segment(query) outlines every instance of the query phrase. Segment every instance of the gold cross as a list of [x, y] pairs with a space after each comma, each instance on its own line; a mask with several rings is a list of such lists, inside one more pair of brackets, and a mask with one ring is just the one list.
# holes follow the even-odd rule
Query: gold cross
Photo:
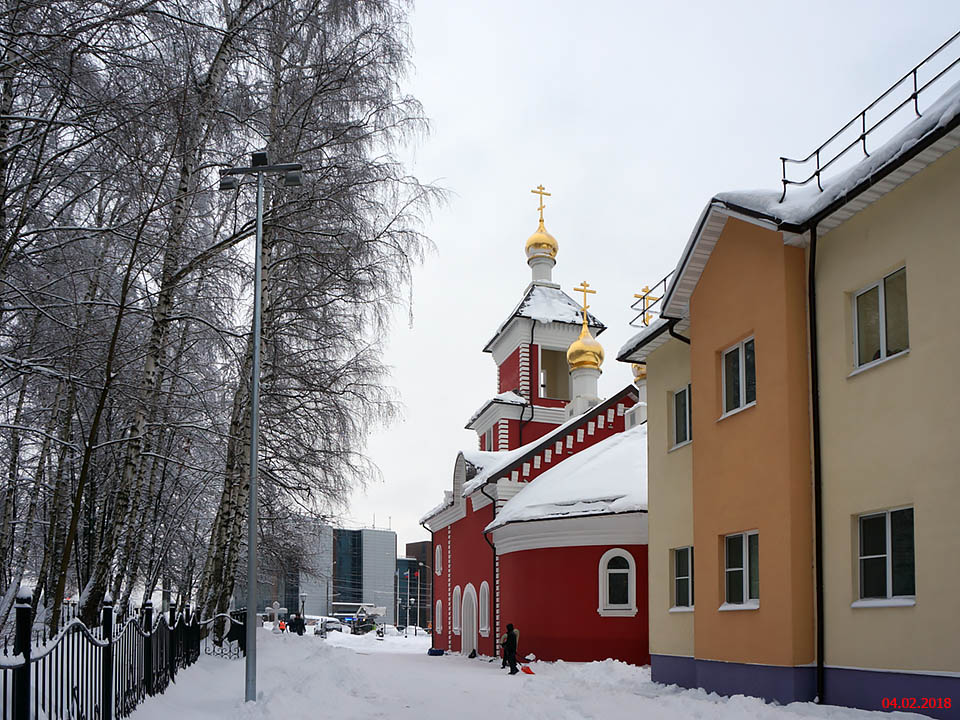
[[645, 311], [662, 298], [658, 297], [653, 297], [649, 296], [650, 290], [649, 286], [644, 286], [641, 290], [642, 294], [635, 294], [634, 297], [638, 299], [643, 299], [643, 322], [644, 326], [648, 326], [652, 317], [653, 316]]
[[583, 292], [583, 319], [585, 324], [587, 320], [586, 310], [590, 307], [587, 303], [587, 294], [596, 294], [596, 290], [589, 289], [589, 284], [587, 281], [583, 281], [580, 287], [574, 287], [574, 292]]
[[539, 221], [543, 224], [543, 211], [545, 207], [543, 200], [544, 196], [551, 196], [551, 193], [545, 191], [544, 186], [541, 184], [537, 186], [537, 188], [531, 191], [531, 193], [540, 195], [540, 203], [538, 209], [540, 213]]

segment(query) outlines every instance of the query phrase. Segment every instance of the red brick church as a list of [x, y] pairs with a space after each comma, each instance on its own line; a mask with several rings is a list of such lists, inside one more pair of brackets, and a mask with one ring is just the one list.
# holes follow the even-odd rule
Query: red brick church
[[497, 394], [482, 405], [465, 426], [478, 434], [479, 449], [457, 453], [450, 489], [444, 491], [444, 500], [420, 520], [432, 534], [434, 582], [434, 647], [465, 654], [497, 655], [497, 640], [510, 622], [521, 632], [520, 657], [582, 661], [614, 658], [637, 664], [649, 663], [647, 593], [647, 528], [645, 382], [643, 375], [605, 400], [597, 395], [604, 353], [596, 338], [606, 327], [587, 310], [587, 295], [594, 292], [585, 281], [577, 290], [584, 298], [582, 305], [570, 298], [552, 278], [558, 245], [543, 223], [543, 186], [534, 192], [541, 196], [539, 226], [524, 246], [532, 277], [520, 301], [483, 349], [492, 355], [497, 368]]

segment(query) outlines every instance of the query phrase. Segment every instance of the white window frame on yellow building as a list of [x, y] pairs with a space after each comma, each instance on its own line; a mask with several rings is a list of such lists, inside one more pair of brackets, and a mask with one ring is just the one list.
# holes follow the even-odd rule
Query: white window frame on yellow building
[[[673, 443], [670, 448], [670, 451], [686, 446], [692, 442], [691, 399], [691, 384], [688, 383], [686, 386], [673, 392], [670, 415], [672, 420], [671, 426], [671, 431]], [[676, 416], [677, 398], [681, 393], [685, 393], [686, 397], [684, 402], [685, 406], [686, 422], [686, 439], [678, 442], [677, 433], [677, 420]]]
[[[672, 601], [669, 613], [694, 612], [694, 558], [693, 545], [671, 549], [670, 553], [671, 559], [671, 571]], [[687, 552], [687, 576], [677, 576], [677, 560], [680, 552]], [[677, 590], [677, 582], [682, 579], [688, 580], [687, 593], [687, 604], [681, 605]]]
[[[916, 605], [916, 511], [914, 505], [905, 505], [882, 510], [874, 511], [858, 514], [856, 520], [857, 529], [856, 534], [856, 595], [857, 599], [851, 603], [851, 608], [878, 607], [911, 607]], [[861, 545], [861, 519], [875, 517], [881, 515], [885, 516], [885, 531], [886, 597], [877, 597], [865, 598], [861, 597], [862, 591], [861, 560], [878, 556], [863, 556], [860, 551]], [[905, 510], [913, 510], [913, 549], [914, 595], [893, 595], [893, 555], [891, 517], [893, 513]]]
[[[862, 371], [909, 353], [909, 318], [907, 322], [907, 347], [903, 350], [890, 355], [887, 354], [886, 339], [886, 300], [885, 283], [886, 279], [901, 271], [906, 272], [906, 266], [902, 265], [889, 273], [885, 273], [879, 280], [861, 288], [852, 294], [851, 309], [853, 324], [853, 348], [854, 370], [850, 375], [855, 375]], [[878, 288], [878, 307], [879, 343], [880, 357], [861, 363], [860, 358], [858, 316], [858, 299], [875, 288]]]

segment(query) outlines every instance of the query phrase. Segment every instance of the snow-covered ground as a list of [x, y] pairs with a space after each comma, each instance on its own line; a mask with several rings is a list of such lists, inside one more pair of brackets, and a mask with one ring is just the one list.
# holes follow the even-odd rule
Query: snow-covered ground
[[329, 718], [340, 720], [387, 718], [393, 720], [523, 718], [528, 720], [603, 719], [725, 720], [744, 718], [763, 720], [796, 720], [800, 718], [829, 718], [833, 720], [920, 718], [908, 713], [876, 713], [802, 703], [779, 707], [741, 696], [728, 698], [651, 683], [649, 670], [614, 661], [587, 663], [531, 663], [535, 675], [508, 676], [498, 662], [456, 656], [428, 657], [429, 638], [354, 636], [332, 632], [326, 640], [310, 635], [275, 635], [263, 630], [258, 634], [258, 703], [243, 704], [244, 662], [203, 656], [196, 665], [179, 673], [175, 684], [162, 696], [147, 699], [133, 715], [133, 720], [219, 720], [227, 718], [254, 720]]

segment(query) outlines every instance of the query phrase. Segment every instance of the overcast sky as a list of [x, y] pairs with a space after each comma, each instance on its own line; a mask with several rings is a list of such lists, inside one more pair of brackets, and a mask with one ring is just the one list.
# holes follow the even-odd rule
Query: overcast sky
[[494, 360], [481, 349], [520, 299], [531, 275], [523, 253], [525, 240], [537, 228], [537, 198], [528, 191], [542, 182], [550, 193], [544, 220], [560, 246], [553, 278], [568, 292], [584, 278], [597, 290], [590, 308], [609, 328], [598, 338], [606, 350], [600, 395], [611, 394], [631, 381], [629, 367], [614, 360], [617, 350], [633, 333], [629, 306], [641, 286], [657, 282], [674, 267], [703, 207], [713, 194], [725, 190], [780, 187], [780, 155], [803, 157], [960, 28], [960, 2], [744, 1], [715, 2], [418, 0], [412, 18], [415, 70], [408, 87], [423, 103], [433, 129], [413, 154], [413, 173], [450, 190], [450, 202], [429, 219], [426, 229], [438, 249], [415, 275], [412, 330], [404, 311], [395, 319], [386, 356], [404, 407], [404, 421], [373, 431], [367, 450], [382, 471], [382, 481], [352, 495], [346, 524], [395, 528], [400, 556], [405, 543], [430, 538], [416, 521], [450, 489], [457, 450], [477, 446], [476, 434], [462, 428], [471, 414], [496, 392]]

